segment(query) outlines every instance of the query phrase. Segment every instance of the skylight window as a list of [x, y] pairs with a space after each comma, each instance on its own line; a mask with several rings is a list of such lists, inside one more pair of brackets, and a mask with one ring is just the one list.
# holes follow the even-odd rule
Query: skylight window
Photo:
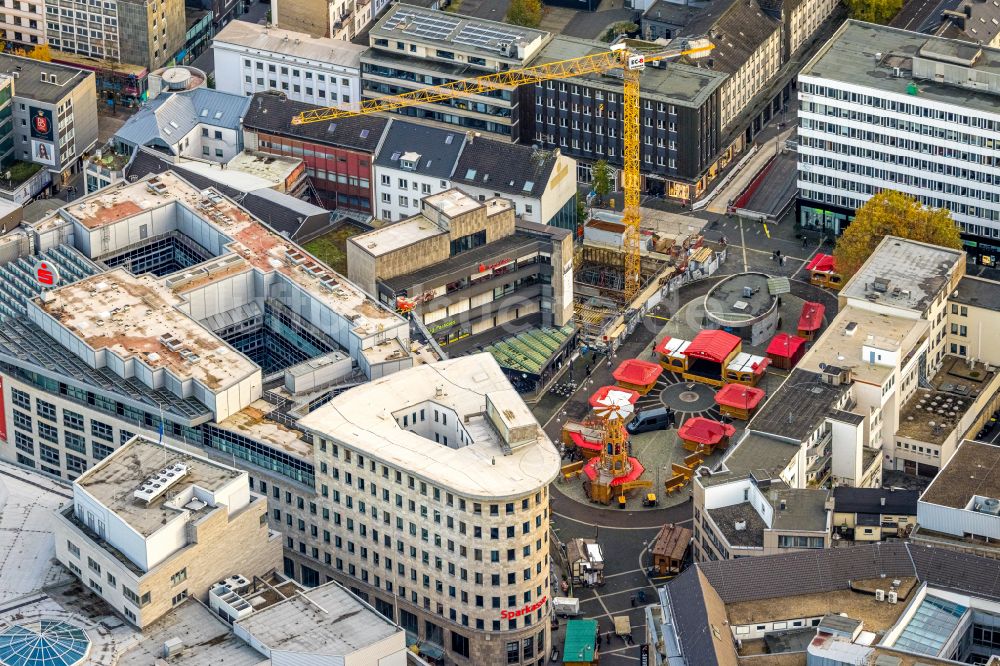
[[468, 169], [465, 175], [465, 179], [470, 180], [474, 180], [476, 176], [477, 172], [475, 169]]
[[360, 138], [363, 139], [367, 139], [369, 135], [369, 130], [367, 129], [363, 129], [360, 133]]
[[534, 186], [534, 182], [532, 181], [526, 181], [523, 188], [523, 191], [527, 192], [531, 192]]
[[207, 108], [203, 109], [202, 108], [200, 115], [202, 117], [207, 117], [209, 112]]
[[214, 117], [215, 119], [219, 119], [222, 117], [223, 113], [222, 111], [217, 111], [216, 113], [215, 111]]

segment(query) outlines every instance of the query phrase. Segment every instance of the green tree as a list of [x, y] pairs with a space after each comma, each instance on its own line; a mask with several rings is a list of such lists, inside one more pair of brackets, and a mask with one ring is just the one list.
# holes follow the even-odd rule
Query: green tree
[[605, 196], [611, 191], [612, 185], [612, 174], [611, 169], [606, 160], [599, 160], [593, 164], [592, 171], [592, 181], [593, 189], [597, 196], [600, 203], [603, 203]]
[[961, 242], [959, 232], [947, 209], [933, 209], [924, 207], [916, 198], [894, 190], [886, 190], [875, 195], [856, 211], [854, 219], [838, 240], [834, 252], [838, 273], [844, 276], [845, 281], [856, 272], [883, 238], [888, 235], [892, 235], [954, 249], [961, 249]]
[[527, 27], [535, 28], [540, 25], [542, 17], [542, 9], [541, 0], [511, 0], [506, 16], [506, 22], [516, 25]]
[[585, 224], [588, 220], [588, 212], [585, 199], [577, 192], [576, 199], [576, 214], [577, 224], [580, 225]]
[[850, 18], [880, 24], [888, 24], [902, 8], [903, 0], [846, 0]]

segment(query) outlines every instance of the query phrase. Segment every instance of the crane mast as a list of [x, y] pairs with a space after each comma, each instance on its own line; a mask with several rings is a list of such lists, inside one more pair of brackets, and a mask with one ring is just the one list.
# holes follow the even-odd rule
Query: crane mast
[[522, 68], [510, 69], [479, 77], [459, 80], [436, 86], [430, 86], [398, 95], [386, 96], [362, 101], [355, 109], [335, 107], [314, 109], [300, 113], [291, 122], [296, 125], [389, 111], [453, 99], [466, 98], [497, 90], [511, 90], [522, 86], [621, 69], [624, 81], [622, 124], [623, 152], [622, 184], [624, 192], [624, 228], [623, 245], [624, 307], [631, 303], [641, 286], [640, 213], [641, 180], [640, 175], [640, 76], [647, 63], [685, 56], [697, 58], [706, 56], [715, 47], [706, 40], [692, 40], [685, 49], [668, 49], [651, 52], [642, 52], [619, 44], [604, 52]]

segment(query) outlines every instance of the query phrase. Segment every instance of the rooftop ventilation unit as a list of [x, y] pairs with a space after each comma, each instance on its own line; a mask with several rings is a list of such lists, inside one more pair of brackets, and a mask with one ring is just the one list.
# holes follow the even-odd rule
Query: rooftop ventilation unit
[[881, 293], [888, 293], [890, 285], [890, 280], [887, 278], [875, 278], [872, 285], [874, 291]]
[[188, 474], [189, 470], [188, 466], [182, 463], [175, 463], [148, 477], [134, 492], [135, 498], [149, 504]]
[[1000, 500], [992, 498], [988, 498], [976, 506], [976, 510], [981, 513], [992, 515], [1000, 515]]

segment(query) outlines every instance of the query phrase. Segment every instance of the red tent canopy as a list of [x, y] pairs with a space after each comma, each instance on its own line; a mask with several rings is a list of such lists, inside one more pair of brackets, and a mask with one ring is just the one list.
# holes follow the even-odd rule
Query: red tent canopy
[[718, 363], [723, 363], [728, 355], [742, 342], [738, 336], [719, 330], [703, 330], [697, 334], [686, 351], [687, 356], [704, 359]]
[[827, 272], [831, 272], [835, 271], [835, 261], [833, 256], [819, 253], [810, 260], [805, 269], [809, 271]]
[[678, 437], [683, 440], [696, 442], [700, 444], [711, 445], [718, 444], [723, 437], [732, 437], [735, 433], [735, 427], [730, 424], [725, 424], [702, 417], [693, 417], [684, 422], [678, 430]]
[[589, 403], [592, 408], [600, 407], [600, 401], [607, 397], [609, 392], [619, 392], [627, 394], [629, 402], [634, 405], [641, 395], [635, 391], [611, 385], [606, 385], [598, 389], [589, 399]]
[[763, 399], [765, 395], [765, 390], [756, 387], [752, 387], [741, 384], [734, 383], [726, 385], [715, 394], [715, 402], [720, 405], [751, 410], [756, 408]]
[[654, 383], [663, 372], [663, 368], [659, 364], [636, 359], [627, 359], [620, 364], [613, 374], [614, 379], [617, 381], [642, 386]]
[[806, 301], [803, 305], [798, 325], [798, 330], [805, 331], [817, 331], [822, 325], [823, 318], [825, 311], [825, 306], [820, 303]]
[[[627, 475], [616, 477], [611, 481], [610, 486], [614, 487], [637, 479], [644, 473], [644, 468], [640, 462], [634, 457], [630, 457], [629, 460], [631, 468]], [[600, 457], [595, 457], [590, 460], [583, 470], [584, 474], [593, 482], [598, 476], [597, 467], [600, 462]]]
[[787, 358], [794, 358], [806, 341], [800, 337], [782, 332], [774, 336], [767, 347], [766, 353], [770, 356], [777, 356]]

